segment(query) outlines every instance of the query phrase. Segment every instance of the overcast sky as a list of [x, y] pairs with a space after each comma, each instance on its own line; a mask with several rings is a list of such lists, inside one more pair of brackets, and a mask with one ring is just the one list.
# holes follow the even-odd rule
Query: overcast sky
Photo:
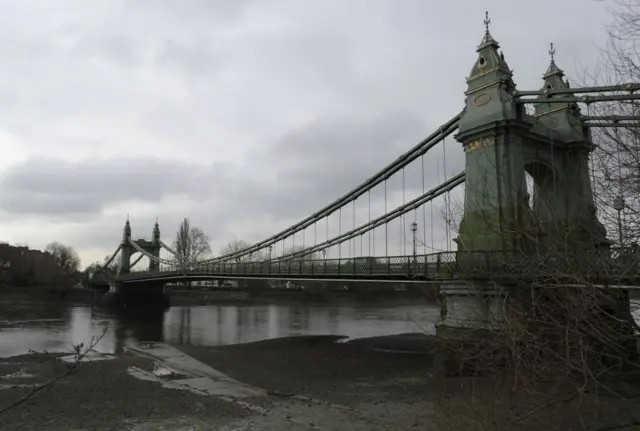
[[[257, 240], [309, 214], [364, 180], [462, 109], [467, 76], [476, 58], [475, 48], [483, 37], [484, 10], [490, 10], [492, 35], [500, 42], [520, 89], [538, 89], [548, 62], [548, 42], [555, 42], [557, 63], [574, 79], [583, 66], [593, 64], [606, 40], [605, 27], [611, 2], [584, 0], [494, 1], [474, 0], [181, 0], [0, 0], [0, 240], [24, 243], [39, 249], [54, 239], [76, 247], [85, 265], [116, 249], [127, 213], [131, 216], [134, 237], [149, 237], [156, 215], [166, 242], [171, 240], [181, 217], [188, 216], [211, 237], [214, 251], [232, 239]], [[447, 144], [452, 166], [463, 167], [461, 146], [451, 139]], [[434, 187], [442, 178], [431, 168], [427, 182]]]

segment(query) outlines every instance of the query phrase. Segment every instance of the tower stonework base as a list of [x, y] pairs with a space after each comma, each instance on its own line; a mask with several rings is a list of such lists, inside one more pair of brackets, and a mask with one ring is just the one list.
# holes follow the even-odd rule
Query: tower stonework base
[[507, 290], [502, 286], [491, 283], [472, 283], [459, 282], [440, 285], [440, 293], [442, 297], [442, 305], [441, 321], [436, 327], [436, 336], [440, 343], [437, 353], [436, 362], [440, 373], [445, 375], [474, 374], [482, 367], [474, 360], [485, 351], [487, 346], [495, 345], [496, 339], [505, 323]]
[[569, 287], [537, 286], [518, 284], [506, 286], [493, 283], [455, 283], [441, 286], [441, 292], [445, 299], [442, 322], [436, 326], [436, 334], [440, 342], [437, 361], [440, 371], [446, 375], [475, 374], [496, 371], [496, 367], [508, 365], [516, 356], [523, 355], [528, 362], [532, 357], [547, 361], [546, 366], [551, 377], [554, 362], [565, 371], [572, 367], [614, 371], [637, 366], [638, 356], [637, 339], [631, 315], [629, 291], [620, 289], [609, 289], [605, 287]]

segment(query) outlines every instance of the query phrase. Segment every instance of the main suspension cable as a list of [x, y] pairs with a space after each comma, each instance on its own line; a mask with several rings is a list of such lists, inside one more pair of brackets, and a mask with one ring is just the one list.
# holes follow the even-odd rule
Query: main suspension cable
[[385, 181], [405, 166], [427, 152], [436, 145], [441, 142], [442, 138], [447, 136], [457, 130], [460, 117], [459, 113], [449, 121], [440, 127], [433, 133], [411, 149], [403, 154], [390, 164], [368, 179], [357, 187], [312, 215], [280, 232], [245, 249], [219, 257], [209, 259], [210, 262], [217, 261], [224, 261], [233, 259], [238, 255], [245, 255], [269, 246], [308, 226], [317, 220], [334, 213], [339, 208], [343, 206], [350, 201], [357, 198], [379, 184]]

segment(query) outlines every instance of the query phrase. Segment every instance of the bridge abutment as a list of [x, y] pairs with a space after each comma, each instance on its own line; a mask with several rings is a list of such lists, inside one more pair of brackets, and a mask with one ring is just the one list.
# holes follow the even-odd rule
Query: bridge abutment
[[441, 326], [473, 330], [497, 330], [503, 325], [505, 318], [505, 304], [507, 293], [504, 287], [494, 283], [452, 283], [442, 285], [440, 291], [444, 298], [443, 306], [446, 311], [443, 315]]
[[447, 284], [441, 287], [443, 313], [441, 322], [435, 327], [440, 346], [437, 355], [437, 364], [444, 375], [486, 374], [508, 367], [535, 367], [534, 361], [543, 361], [549, 372], [577, 372], [588, 369], [592, 372], [607, 372], [627, 369], [631, 366], [637, 366], [638, 350], [628, 291], [616, 288], [584, 286], [538, 286], [518, 284], [509, 285], [481, 282]]
[[167, 309], [170, 305], [170, 300], [168, 296], [165, 292], [165, 282], [140, 282], [132, 283], [110, 282], [110, 289], [103, 297], [103, 305], [112, 308], [124, 308], [143, 307], [147, 309]]

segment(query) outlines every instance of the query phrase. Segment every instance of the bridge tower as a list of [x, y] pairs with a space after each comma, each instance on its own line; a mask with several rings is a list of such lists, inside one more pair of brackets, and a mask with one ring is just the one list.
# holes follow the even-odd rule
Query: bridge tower
[[123, 230], [123, 235], [121, 243], [120, 260], [120, 264], [118, 268], [118, 274], [128, 274], [130, 271], [130, 261], [132, 253], [132, 248], [129, 242], [131, 238], [131, 229], [129, 217], [128, 216]]
[[[121, 244], [120, 261], [118, 272], [118, 274], [129, 274], [131, 267], [131, 257], [138, 252], [131, 244], [131, 228], [128, 216], [123, 231], [123, 235]], [[152, 240], [150, 241], [142, 239], [135, 240], [135, 244], [149, 254], [159, 258], [161, 246], [159, 225], [157, 219], [156, 220], [152, 233]], [[153, 260], [150, 260], [149, 265], [149, 270], [157, 270], [159, 267], [159, 263]]]
[[[139, 282], [122, 280], [114, 280], [110, 285], [110, 290], [103, 299], [104, 303], [110, 306], [120, 307], [126, 304], [131, 305], [143, 305], [147, 308], [158, 305], [164, 309], [170, 304], [169, 298], [164, 292], [164, 281]], [[130, 221], [127, 217], [120, 246], [120, 263], [118, 275], [124, 275], [130, 273], [132, 256], [142, 250], [148, 255], [159, 257], [161, 248], [160, 231], [157, 219], [153, 229], [151, 241], [143, 239], [132, 241]], [[158, 262], [150, 259], [149, 270], [156, 270], [160, 267]]]
[[[513, 74], [498, 43], [490, 34], [488, 15], [485, 20], [485, 34], [477, 50], [477, 58], [468, 77], [465, 104], [456, 138], [463, 146], [466, 162], [464, 214], [459, 229], [457, 263], [480, 258], [484, 263], [490, 259], [492, 250], [521, 255], [544, 254], [556, 250], [608, 247], [605, 230], [597, 219], [589, 174], [588, 159], [593, 147], [589, 130], [585, 125], [578, 106], [574, 103], [548, 103], [547, 94], [536, 99], [535, 112], [528, 113], [523, 103], [518, 103]], [[521, 297], [527, 290], [519, 286], [503, 285], [492, 282], [457, 281], [441, 285], [441, 291], [446, 305], [443, 320], [437, 330], [445, 337], [464, 336], [498, 328], [505, 323], [508, 301], [527, 301]], [[562, 71], [555, 62], [555, 50], [550, 49], [550, 64], [543, 76], [543, 90], [570, 88]], [[533, 179], [533, 205], [528, 194], [526, 173]], [[468, 255], [468, 251], [488, 252]], [[553, 98], [564, 97], [568, 94], [557, 94]]]
[[[458, 240], [459, 250], [526, 250], [532, 247], [538, 250], [553, 247], [599, 247], [608, 245], [604, 228], [597, 219], [589, 175], [588, 158], [593, 146], [588, 128], [584, 126], [578, 104], [541, 102], [535, 105], [535, 115], [528, 115], [523, 105], [515, 101], [516, 89], [512, 73], [498, 44], [489, 31], [489, 21], [487, 17], [484, 37], [477, 50], [478, 56], [467, 81], [466, 104], [461, 117], [457, 140], [463, 144], [466, 160], [466, 182], [464, 212]], [[552, 48], [550, 65], [543, 77], [545, 90], [568, 88], [563, 72], [557, 67]], [[527, 189], [526, 172], [530, 175], [534, 182], [533, 203]], [[553, 98], [568, 96], [559, 94]]]

